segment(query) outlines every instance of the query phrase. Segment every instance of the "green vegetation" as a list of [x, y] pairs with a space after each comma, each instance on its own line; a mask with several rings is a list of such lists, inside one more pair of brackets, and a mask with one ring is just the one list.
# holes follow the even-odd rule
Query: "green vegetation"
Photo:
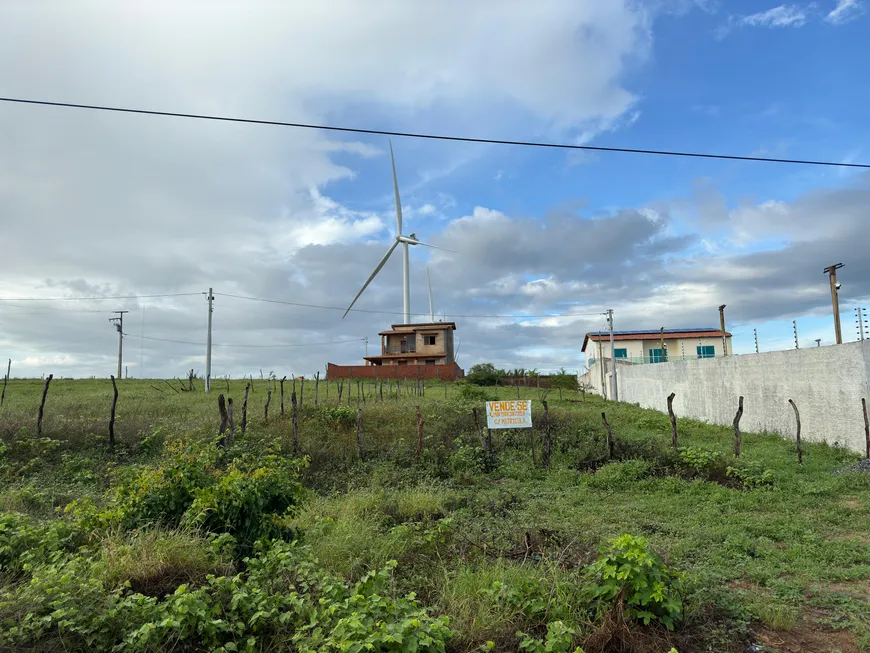
[[[797, 465], [793, 443], [775, 436], [744, 434], [742, 458], [732, 457], [732, 430], [679, 419], [680, 451], [671, 450], [670, 424], [664, 414], [603, 401], [551, 376], [551, 390], [519, 387], [522, 398], [548, 399], [552, 452], [550, 468], [543, 468], [543, 410], [533, 401], [535, 430], [493, 432], [494, 457], [485, 452], [470, 410], [488, 398], [516, 398], [516, 387], [426, 384], [425, 396], [414, 396], [414, 382], [383, 387], [362, 386], [365, 402], [345, 386], [340, 406], [334, 382], [328, 399], [322, 382], [315, 407], [313, 382], [306, 382], [298, 417], [299, 459], [293, 456], [288, 382], [283, 417], [277, 386], [265, 422], [266, 381], [256, 381], [249, 397], [246, 434], [239, 431], [244, 382], [216, 383], [214, 394], [175, 391], [162, 381], [120, 381], [114, 452], [108, 448], [107, 427], [112, 391], [109, 381], [52, 381], [41, 438], [34, 435], [42, 382], [11, 380], [0, 416], [0, 649], [52, 651], [520, 651], [689, 653], [707, 651], [781, 650], [846, 651], [870, 650], [870, 528], [870, 474], [829, 472], [857, 461], [857, 455], [823, 444], [805, 444], [804, 464]], [[235, 399], [235, 437], [225, 449], [218, 446], [218, 391]], [[608, 460], [601, 410], [614, 430], [614, 460]], [[423, 448], [418, 452], [416, 404], [423, 415]], [[363, 412], [361, 441], [356, 434], [357, 405]]]

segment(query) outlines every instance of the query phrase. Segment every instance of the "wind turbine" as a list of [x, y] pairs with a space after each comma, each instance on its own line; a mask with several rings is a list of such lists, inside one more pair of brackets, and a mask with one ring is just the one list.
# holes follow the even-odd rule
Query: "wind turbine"
[[434, 323], [434, 308], [431, 283], [431, 278], [429, 272], [429, 268], [427, 264], [426, 268], [429, 299], [429, 304], [430, 322]]
[[437, 249], [441, 248], [418, 241], [416, 234], [412, 233], [408, 236], [403, 235], [402, 209], [396, 173], [396, 169], [392, 146], [390, 140], [390, 149], [392, 168], [396, 215], [397, 233], [394, 241], [386, 253], [348, 307], [342, 319], [344, 319], [355, 303], [386, 263], [398, 245], [402, 244], [403, 252], [403, 310], [404, 324], [410, 324], [410, 290], [409, 267], [409, 245], [422, 245]]

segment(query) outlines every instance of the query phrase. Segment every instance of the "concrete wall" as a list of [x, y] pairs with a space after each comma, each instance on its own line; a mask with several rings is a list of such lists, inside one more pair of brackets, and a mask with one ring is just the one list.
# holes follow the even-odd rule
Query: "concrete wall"
[[870, 340], [834, 346], [655, 364], [618, 366], [619, 400], [666, 412], [666, 397], [674, 391], [674, 410], [677, 415], [728, 426], [735, 416], [739, 396], [744, 395], [744, 411], [740, 429], [750, 432], [773, 432], [794, 439], [796, 421], [788, 400], [793, 398], [800, 412], [802, 424], [802, 439], [846, 446], [857, 452], [865, 451], [865, 436], [861, 398], [869, 398], [868, 377], [870, 366]]

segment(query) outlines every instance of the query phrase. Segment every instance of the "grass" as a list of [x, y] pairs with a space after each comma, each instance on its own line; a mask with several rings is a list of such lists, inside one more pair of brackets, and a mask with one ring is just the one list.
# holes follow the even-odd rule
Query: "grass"
[[[348, 411], [346, 393], [339, 409], [334, 383], [327, 402], [322, 381], [316, 408], [313, 383], [308, 381], [299, 415], [299, 447], [311, 460], [301, 479], [312, 492], [300, 510], [285, 520], [298, 539], [313, 550], [322, 569], [353, 582], [397, 559], [392, 581], [395, 593], [413, 592], [424, 605], [450, 618], [449, 651], [476, 651], [490, 640], [498, 650], [518, 651], [518, 630], [542, 637], [551, 621], [562, 620], [579, 629], [576, 645], [602, 640], [591, 637], [604, 623], [591, 610], [584, 570], [608, 539], [627, 533], [645, 537], [670, 566], [685, 574], [683, 621], [672, 634], [660, 627], [632, 624], [633, 648], [640, 651], [742, 651], [749, 642], [775, 649], [777, 638], [825, 636], [841, 651], [870, 650], [870, 475], [829, 473], [859, 459], [848, 451], [823, 444], [805, 444], [804, 465], [797, 465], [794, 443], [772, 435], [744, 434], [742, 459], [772, 473], [772, 486], [745, 490], [724, 474], [724, 465], [734, 464], [730, 429], [679, 419], [680, 446], [722, 452], [719, 473], [700, 473], [670, 450], [670, 426], [667, 415], [568, 391], [548, 394], [553, 453], [550, 469], [542, 468], [542, 407], [537, 389], [520, 389], [521, 397], [534, 400], [535, 431], [494, 432], [497, 468], [485, 470], [470, 408], [479, 404], [461, 396], [458, 386], [427, 385], [425, 397], [413, 396], [407, 383], [401, 396], [378, 400], [379, 388], [368, 386], [362, 412], [364, 452], [361, 460], [356, 437], [356, 384]], [[86, 498], [100, 504], [113, 481], [126, 468], [162, 464], [166, 442], [206, 442], [218, 433], [217, 393], [234, 397], [236, 434], [232, 455], [259, 454], [272, 444], [291, 452], [290, 382], [285, 382], [285, 416], [281, 416], [279, 390], [273, 390], [268, 423], [264, 418], [267, 381], [256, 380], [249, 398], [247, 434], [239, 434], [245, 381], [215, 382], [212, 394], [174, 391], [163, 381], [120, 381], [115, 452], [107, 449], [107, 427], [113, 389], [107, 380], [51, 382], [41, 440], [33, 435], [43, 382], [12, 379], [0, 417], [0, 510], [29, 514], [36, 524], [52, 524], [70, 501]], [[205, 533], [148, 528], [140, 532], [100, 534], [95, 575], [108, 587], [128, 586], [149, 596], [164, 597], [180, 585], [199, 586], [210, 576], [231, 576], [245, 565], [219, 552]], [[606, 462], [602, 409], [614, 430], [618, 461]], [[424, 416], [424, 450], [417, 461], [415, 405], [420, 405]], [[6, 573], [0, 593], [13, 590], [28, 578]], [[488, 396], [516, 398], [515, 388], [487, 388]]]

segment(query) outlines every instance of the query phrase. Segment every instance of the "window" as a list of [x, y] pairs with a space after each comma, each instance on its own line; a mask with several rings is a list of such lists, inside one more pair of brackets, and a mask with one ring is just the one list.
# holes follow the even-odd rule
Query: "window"
[[663, 350], [659, 348], [659, 349], [648, 349], [649, 358], [651, 363], [658, 363], [667, 361], [667, 350], [665, 349], [663, 354]]
[[434, 359], [427, 359], [425, 362], [426, 365], [435, 365], [435, 363], [436, 363]]
[[626, 359], [627, 357], [627, 348], [617, 348], [615, 349], [614, 350], [614, 357], [618, 359]]
[[435, 345], [437, 336], [435, 335], [424, 335], [424, 345]]
[[715, 350], [714, 346], [697, 346], [697, 356], [699, 359], [704, 358], [715, 358]]

